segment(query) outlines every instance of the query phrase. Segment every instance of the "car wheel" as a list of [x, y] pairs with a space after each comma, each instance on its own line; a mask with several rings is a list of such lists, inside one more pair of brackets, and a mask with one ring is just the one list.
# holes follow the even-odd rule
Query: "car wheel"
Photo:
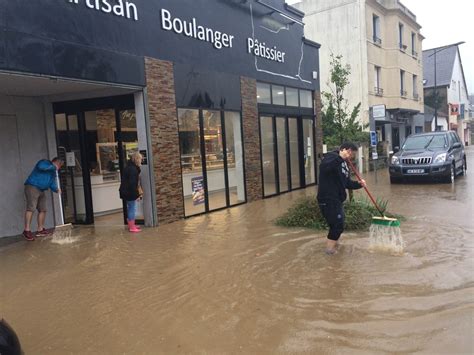
[[462, 166], [460, 174], [462, 176], [467, 175], [467, 168], [466, 157], [464, 157]]
[[392, 177], [391, 175], [390, 179], [390, 183], [393, 184], [400, 183], [401, 181], [401, 179], [400, 178]]
[[455, 169], [454, 164], [451, 164], [450, 169], [450, 174], [445, 177], [444, 180], [445, 183], [454, 183], [455, 177]]

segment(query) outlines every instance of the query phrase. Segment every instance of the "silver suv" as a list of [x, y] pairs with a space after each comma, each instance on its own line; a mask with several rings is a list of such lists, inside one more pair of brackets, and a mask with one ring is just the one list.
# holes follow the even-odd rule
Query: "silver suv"
[[441, 132], [432, 132], [410, 135], [406, 140], [400, 150], [391, 157], [389, 167], [390, 183], [400, 182], [411, 177], [424, 177], [428, 178], [439, 179], [447, 183], [452, 183], [457, 175], [465, 175], [467, 168], [464, 147], [456, 132], [452, 131], [445, 131]]

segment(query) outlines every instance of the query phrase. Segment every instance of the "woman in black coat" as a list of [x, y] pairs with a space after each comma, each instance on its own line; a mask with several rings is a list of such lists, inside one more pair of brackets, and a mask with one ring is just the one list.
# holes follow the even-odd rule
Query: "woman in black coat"
[[134, 233], [142, 231], [139, 227], [135, 225], [135, 218], [137, 206], [137, 200], [141, 198], [142, 194], [140, 184], [140, 168], [142, 160], [142, 154], [135, 152], [127, 163], [127, 165], [124, 169], [120, 187], [120, 198], [126, 201], [127, 209], [127, 219], [129, 231]]

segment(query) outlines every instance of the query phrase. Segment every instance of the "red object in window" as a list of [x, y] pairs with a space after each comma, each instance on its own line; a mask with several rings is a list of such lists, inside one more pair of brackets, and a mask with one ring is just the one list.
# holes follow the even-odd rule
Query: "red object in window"
[[450, 104], [450, 109], [451, 113], [449, 114], [454, 115], [458, 116], [459, 114], [459, 104]]

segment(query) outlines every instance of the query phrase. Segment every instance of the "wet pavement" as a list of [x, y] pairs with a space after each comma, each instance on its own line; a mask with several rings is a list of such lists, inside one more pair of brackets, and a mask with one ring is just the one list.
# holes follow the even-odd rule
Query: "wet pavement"
[[[335, 256], [324, 255], [325, 233], [300, 228], [290, 229], [275, 226], [271, 221], [284, 212], [299, 196], [315, 194], [315, 187], [144, 231], [138, 235], [131, 235], [120, 226], [73, 229], [71, 236], [64, 232], [43, 240], [15, 243], [0, 249], [0, 313], [17, 331], [26, 354], [175, 354], [188, 353], [211, 354], [235, 354], [311, 353], [316, 354], [443, 353], [450, 354], [473, 353], [474, 277], [474, 172], [471, 168], [466, 177], [459, 177], [454, 185], [426, 183], [389, 185], [387, 173], [379, 171], [376, 184], [372, 173], [367, 176], [369, 187], [376, 196], [389, 200], [389, 210], [407, 217], [401, 227], [406, 246], [402, 256], [368, 251], [369, 232], [344, 233], [341, 251]], [[468, 168], [474, 167], [474, 149], [468, 147]]]

